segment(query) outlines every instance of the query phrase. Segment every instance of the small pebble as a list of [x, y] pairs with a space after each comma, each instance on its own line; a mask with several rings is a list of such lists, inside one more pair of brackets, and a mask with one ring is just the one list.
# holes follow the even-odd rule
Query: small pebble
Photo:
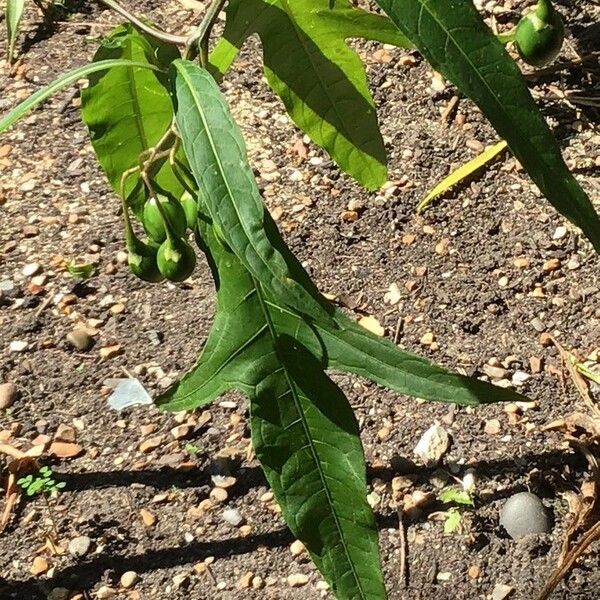
[[116, 595], [116, 591], [112, 588], [108, 586], [101, 586], [96, 593], [96, 598], [99, 600], [106, 600], [112, 598]]
[[290, 546], [290, 550], [293, 556], [298, 556], [304, 553], [306, 549], [305, 548], [304, 544], [299, 540], [295, 540]]
[[546, 510], [540, 499], [534, 494], [527, 492], [522, 492], [514, 495], [507, 499], [500, 513], [500, 522], [511, 538], [518, 539], [529, 534], [539, 534], [549, 532], [550, 526]]
[[305, 585], [309, 582], [309, 577], [304, 574], [298, 573], [287, 576], [287, 580], [289, 587], [300, 587]]
[[79, 536], [74, 538], [69, 542], [68, 546], [68, 550], [71, 555], [77, 558], [81, 558], [85, 556], [89, 551], [91, 546], [91, 539], [86, 536]]
[[66, 600], [69, 598], [70, 592], [67, 588], [61, 587], [56, 587], [51, 590], [47, 597], [47, 600]]
[[0, 411], [11, 407], [17, 399], [18, 395], [17, 387], [13, 383], [10, 382], [6, 383], [0, 384]]
[[423, 462], [427, 466], [432, 466], [438, 463], [449, 447], [450, 441], [449, 436], [445, 429], [440, 424], [434, 424], [424, 433], [415, 447], [414, 452]]
[[76, 349], [82, 351], [88, 350], [91, 346], [93, 342], [92, 338], [82, 327], [78, 327], [74, 329], [74, 330], [67, 334], [66, 338], [70, 345]]
[[11, 352], [18, 353], [23, 352], [27, 349], [29, 345], [26, 341], [18, 340], [14, 340], [10, 342], [9, 347], [9, 351]]
[[228, 509], [223, 512], [222, 517], [226, 522], [235, 527], [238, 527], [243, 524], [245, 520], [238, 509]]
[[138, 582], [139, 578], [138, 574], [134, 571], [127, 571], [121, 575], [120, 583], [123, 588], [127, 589], [131, 588]]
[[190, 580], [189, 575], [188, 575], [184, 573], [176, 575], [173, 578], [173, 583], [176, 589], [178, 589], [184, 587], [188, 585]]
[[492, 594], [492, 600], [504, 600], [509, 597], [512, 592], [513, 592], [514, 588], [510, 586], [502, 584], [496, 584], [493, 589]]
[[23, 276], [27, 277], [31, 277], [37, 274], [41, 269], [41, 265], [38, 263], [27, 263], [23, 268], [21, 272]]

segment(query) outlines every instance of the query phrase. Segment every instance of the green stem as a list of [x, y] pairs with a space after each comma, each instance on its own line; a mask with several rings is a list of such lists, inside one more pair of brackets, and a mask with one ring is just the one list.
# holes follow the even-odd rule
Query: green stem
[[166, 43], [173, 44], [184, 45], [187, 41], [186, 37], [168, 33], [149, 25], [123, 7], [114, 0], [97, 0], [116, 12], [129, 21], [139, 29]]
[[187, 40], [185, 58], [191, 61], [197, 54], [197, 48], [200, 47], [201, 61], [202, 66], [206, 68], [208, 61], [208, 45], [212, 29], [220, 11], [223, 7], [226, 0], [212, 0], [204, 17], [200, 24]]
[[516, 28], [515, 28], [510, 31], [506, 33], [502, 34], [498, 34], [496, 37], [500, 42], [501, 43], [505, 45], [509, 43], [514, 41], [516, 33]]
[[554, 8], [549, 0], [539, 0], [537, 5], [535, 11], [536, 16], [541, 20], [545, 22], [549, 22], [554, 12]]

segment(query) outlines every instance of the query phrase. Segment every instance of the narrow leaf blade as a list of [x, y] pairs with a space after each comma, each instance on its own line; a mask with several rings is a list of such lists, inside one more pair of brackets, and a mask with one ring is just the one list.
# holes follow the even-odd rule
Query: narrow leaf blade
[[25, 0], [6, 0], [6, 14], [5, 12], [7, 34], [8, 48], [7, 56], [9, 64], [13, 62], [15, 51], [16, 43], [19, 33], [21, 21], [25, 5]]
[[5, 131], [31, 110], [42, 103], [57, 92], [67, 87], [81, 78], [97, 72], [103, 71], [115, 67], [124, 67], [150, 69], [156, 71], [160, 70], [156, 66], [129, 60], [108, 60], [99, 62], [88, 64], [73, 70], [63, 75], [47, 86], [37, 91], [13, 109], [0, 120], [0, 134]]
[[223, 237], [250, 273], [283, 301], [295, 307], [298, 311], [314, 315], [323, 313], [319, 302], [289, 277], [287, 266], [278, 250], [273, 247], [264, 230], [265, 210], [251, 169], [247, 159], [245, 144], [239, 128], [231, 116], [226, 102], [209, 72], [188, 61], [178, 60], [173, 63], [172, 71], [177, 125], [182, 138], [185, 153], [199, 188], [204, 189], [207, 211]]
[[377, 0], [378, 4], [422, 53], [434, 68], [443, 74], [476, 103], [543, 193], [558, 211], [581, 229], [600, 254], [600, 221], [588, 197], [568, 169], [562, 157], [557, 143], [529, 92], [517, 66], [486, 25], [470, 0]]

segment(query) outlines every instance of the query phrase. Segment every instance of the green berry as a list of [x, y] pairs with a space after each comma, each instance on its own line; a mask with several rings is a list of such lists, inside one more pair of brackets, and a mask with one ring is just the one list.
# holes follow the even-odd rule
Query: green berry
[[559, 55], [564, 39], [564, 26], [561, 16], [553, 7], [549, 0], [539, 0], [535, 10], [522, 17], [517, 26], [514, 39], [515, 46], [521, 58], [528, 64], [539, 67], [551, 62]]
[[[185, 232], [187, 226], [186, 215], [180, 203], [158, 194], [157, 198], [150, 198], [144, 207], [142, 218], [145, 231], [152, 240], [160, 244], [167, 238], [167, 229], [160, 208], [161, 207], [174, 233], [178, 236], [182, 236]], [[158, 202], [160, 202], [160, 207], [159, 209]]]
[[130, 269], [133, 274], [144, 281], [153, 282], [161, 281], [163, 277], [160, 272], [157, 265], [157, 248], [148, 243], [143, 242], [134, 236], [131, 236], [128, 241], [128, 264]]
[[187, 226], [190, 230], [194, 231], [196, 227], [197, 223], [198, 215], [198, 206], [197, 199], [192, 196], [189, 192], [185, 191], [180, 198], [180, 202], [185, 214], [186, 218]]
[[161, 245], [158, 251], [157, 258], [158, 269], [163, 276], [170, 281], [179, 282], [183, 281], [191, 275], [196, 265], [196, 255], [192, 247], [182, 238], [177, 239], [169, 237]]

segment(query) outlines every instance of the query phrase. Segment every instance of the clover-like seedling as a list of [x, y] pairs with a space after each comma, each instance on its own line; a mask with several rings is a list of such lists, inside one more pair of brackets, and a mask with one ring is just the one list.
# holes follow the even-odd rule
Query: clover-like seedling
[[17, 484], [25, 491], [27, 495], [31, 497], [37, 494], [46, 494], [50, 495], [54, 492], [58, 493], [66, 486], [66, 482], [56, 482], [53, 478], [53, 470], [46, 466], [42, 466], [39, 470], [37, 475], [30, 474], [18, 480]]

